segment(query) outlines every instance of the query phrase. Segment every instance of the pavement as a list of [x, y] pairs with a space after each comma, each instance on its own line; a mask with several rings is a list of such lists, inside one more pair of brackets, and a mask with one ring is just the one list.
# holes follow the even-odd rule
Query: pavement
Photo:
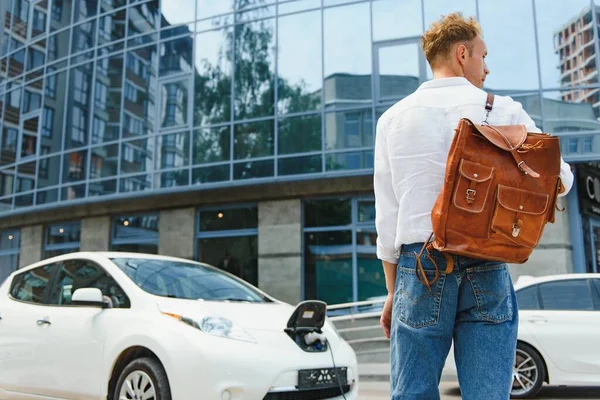
[[[359, 364], [359, 371], [360, 379], [358, 400], [390, 400], [389, 381], [389, 364], [381, 364]], [[536, 398], [538, 400], [548, 400], [552, 399], [569, 400], [577, 400], [581, 399], [594, 400], [600, 400], [600, 387], [591, 388], [589, 387], [556, 387], [544, 386]], [[461, 399], [459, 385], [454, 376], [442, 376], [442, 381], [440, 385], [440, 390], [441, 400], [456, 400]]]

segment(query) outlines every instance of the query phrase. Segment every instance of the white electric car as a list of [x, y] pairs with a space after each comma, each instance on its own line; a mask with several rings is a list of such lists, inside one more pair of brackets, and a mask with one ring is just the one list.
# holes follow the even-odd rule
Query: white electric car
[[[521, 276], [514, 286], [519, 308], [519, 322], [518, 339], [513, 376], [514, 380], [511, 393], [512, 398], [534, 398], [544, 383], [554, 386], [600, 386], [600, 274], [567, 274], [539, 277]], [[456, 375], [454, 356], [451, 350], [443, 373], [450, 376]]]
[[8, 277], [0, 287], [0, 399], [118, 399], [191, 400], [204, 399], [227, 400], [308, 398], [313, 399], [357, 399], [358, 379], [355, 353], [324, 316], [310, 303], [303, 309], [276, 300], [242, 280], [208, 265], [181, 259], [143, 254], [99, 252], [79, 252], [52, 258], [19, 270]]

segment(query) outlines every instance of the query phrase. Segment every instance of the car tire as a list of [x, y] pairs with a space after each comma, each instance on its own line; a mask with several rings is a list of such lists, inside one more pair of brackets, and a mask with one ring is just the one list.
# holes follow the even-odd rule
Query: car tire
[[[153, 399], [157, 400], [171, 400], [171, 394], [168, 379], [165, 371], [159, 361], [153, 358], [145, 357], [133, 360], [124, 368], [120, 375], [114, 392], [113, 399], [123, 399], [121, 398], [136, 400], [149, 397], [154, 391]], [[127, 381], [133, 389], [133, 393], [127, 386]]]
[[534, 398], [540, 390], [546, 377], [546, 369], [543, 360], [537, 351], [532, 347], [522, 342], [518, 342], [515, 360], [513, 385], [511, 389], [511, 398], [518, 399]]

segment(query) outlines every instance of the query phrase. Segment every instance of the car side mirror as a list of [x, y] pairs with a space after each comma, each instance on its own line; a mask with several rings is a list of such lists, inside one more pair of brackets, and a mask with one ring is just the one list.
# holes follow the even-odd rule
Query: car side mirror
[[76, 290], [73, 294], [71, 298], [72, 303], [76, 305], [85, 305], [101, 307], [105, 308], [107, 305], [105, 301], [101, 290], [97, 288], [81, 288]]

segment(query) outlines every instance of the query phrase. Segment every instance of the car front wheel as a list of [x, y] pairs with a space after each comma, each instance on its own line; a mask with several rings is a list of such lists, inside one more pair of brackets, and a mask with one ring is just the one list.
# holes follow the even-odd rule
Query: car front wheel
[[531, 398], [535, 397], [541, 388], [545, 378], [546, 370], [542, 359], [536, 350], [526, 344], [519, 342], [517, 346], [514, 369], [513, 370], [513, 383], [511, 391], [511, 398], [518, 399]]
[[170, 389], [166, 373], [160, 363], [156, 359], [146, 357], [133, 360], [127, 365], [121, 373], [115, 389], [113, 399], [124, 400], [144, 400], [148, 399], [159, 400], [171, 400]]

